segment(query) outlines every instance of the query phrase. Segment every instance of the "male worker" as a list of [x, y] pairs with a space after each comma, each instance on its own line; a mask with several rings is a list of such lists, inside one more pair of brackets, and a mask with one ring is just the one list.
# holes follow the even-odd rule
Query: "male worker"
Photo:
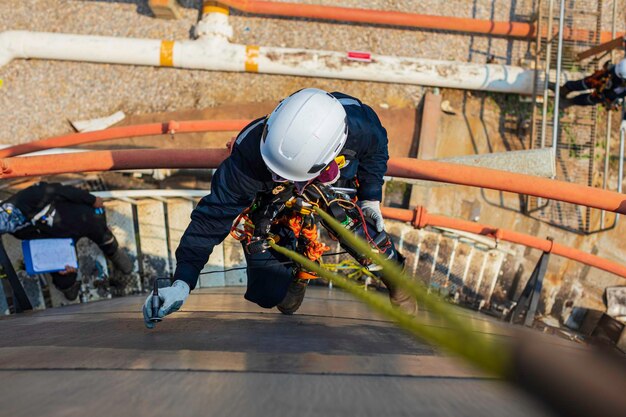
[[[85, 236], [96, 243], [113, 265], [124, 274], [132, 273], [132, 263], [125, 252], [121, 249], [115, 237], [107, 226], [102, 199], [80, 189], [58, 183], [40, 182], [15, 194], [0, 204], [0, 233], [9, 233], [20, 239], [69, 238], [77, 240]], [[77, 298], [80, 288], [76, 271], [70, 268], [66, 271], [52, 274], [54, 284], [70, 301]]]
[[[220, 166], [213, 176], [210, 194], [204, 197], [192, 213], [191, 221], [182, 238], [176, 253], [177, 261], [173, 285], [158, 290], [162, 305], [158, 313], [161, 318], [179, 309], [197, 282], [200, 271], [206, 263], [214, 247], [225, 239], [235, 219], [254, 202], [265, 201], [257, 196], [280, 194], [286, 185], [301, 190], [313, 183], [332, 184], [338, 180], [358, 182], [357, 194], [364, 217], [369, 219], [372, 229], [368, 235], [376, 233], [384, 234], [384, 224], [380, 204], [388, 157], [387, 134], [374, 111], [357, 99], [341, 93], [330, 93], [317, 89], [310, 88], [296, 92], [282, 101], [269, 116], [255, 120], [241, 131], [232, 146], [232, 154]], [[304, 279], [284, 257], [270, 249], [260, 253], [246, 253], [248, 282], [245, 298], [265, 308], [277, 307], [283, 314], [293, 314], [302, 302], [308, 280]], [[386, 283], [393, 302], [410, 311], [416, 308], [405, 293]], [[278, 245], [295, 248], [295, 236], [287, 227], [277, 227]], [[146, 326], [152, 329], [152, 297], [148, 296], [143, 309]], [[402, 263], [403, 259], [387, 237], [388, 257]], [[340, 157], [342, 162], [342, 170], [336, 162]], [[268, 210], [256, 209], [256, 213]]]
[[[598, 70], [591, 75], [580, 80], [567, 82], [558, 90], [562, 100], [561, 105], [564, 108], [574, 105], [581, 106], [593, 106], [599, 104], [603, 104], [609, 110], [616, 109], [623, 100], [626, 95], [626, 59], [622, 59], [620, 62], [614, 65], [609, 62], [605, 64], [603, 69]], [[588, 91], [592, 90], [586, 93], [577, 95], [571, 98], [567, 97], [573, 92]], [[549, 83], [548, 88], [556, 92], [556, 83]]]

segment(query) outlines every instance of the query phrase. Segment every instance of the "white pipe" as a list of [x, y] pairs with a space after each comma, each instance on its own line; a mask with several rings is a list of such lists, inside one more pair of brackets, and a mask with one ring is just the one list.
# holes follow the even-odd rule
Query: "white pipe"
[[484, 274], [489, 254], [489, 253], [485, 252], [483, 255], [483, 261], [480, 268], [478, 280], [475, 287], [475, 293], [477, 297], [479, 295], [480, 289], [484, 276]]
[[[496, 250], [505, 254], [513, 256], [517, 255], [517, 253], [509, 248], [495, 242], [494, 239], [490, 238], [484, 236], [449, 228], [437, 226], [428, 226], [433, 229], [434, 229], [454, 235], [479, 244], [486, 247], [490, 250]], [[474, 246], [474, 243], [469, 243], [473, 246]], [[462, 243], [468, 243], [467, 241]]]
[[[626, 130], [622, 126], [619, 131], [619, 164], [617, 174], [617, 191], [623, 194], [624, 190], [623, 188], [624, 174], [624, 135], [626, 134]], [[622, 116], [622, 125], [626, 120], [626, 105], [623, 105]], [[616, 216], [620, 216], [617, 213]]]
[[488, 304], [490, 304], [496, 284], [500, 275], [501, 270], [503, 262], [504, 262], [504, 256], [503, 252], [498, 254], [498, 259], [496, 262], [496, 266], [494, 269], [495, 273], [493, 278], [492, 279], [490, 287], [486, 298], [485, 299]]
[[162, 41], [158, 40], [81, 35], [40, 32], [18, 31], [7, 31], [0, 34], [0, 67], [17, 58], [30, 59], [28, 58], [59, 60], [82, 61], [90, 62], [158, 66], [160, 62], [159, 55]]
[[452, 270], [454, 263], [456, 252], [458, 247], [459, 241], [458, 239], [454, 239], [453, 247], [452, 251], [450, 255], [447, 271], [446, 276], [446, 280], [445, 287], [447, 287], [449, 283]]
[[512, 66], [485, 64], [471, 64], [458, 62], [377, 55], [370, 55], [362, 61], [349, 58], [347, 53], [329, 51], [255, 46], [230, 43], [222, 32], [202, 33], [199, 39], [178, 42], [144, 39], [20, 31], [0, 32], [0, 67], [17, 58], [28, 58], [155, 66], [172, 66], [181, 68], [223, 71], [249, 72], [397, 83], [520, 94], [532, 94], [534, 71]]
[[472, 245], [470, 248], [470, 252], [467, 258], [466, 259], [466, 263], [462, 279], [463, 286], [466, 286], [467, 277], [468, 275], [472, 260], [474, 255], [475, 247]]
[[296, 49], [262, 47], [259, 51], [259, 72], [292, 75], [306, 75], [318, 77], [387, 82], [428, 86], [524, 94], [531, 94], [534, 71], [512, 66], [472, 64], [458, 62], [375, 55], [371, 55], [371, 62], [361, 62], [348, 60], [345, 53], [329, 51], [295, 50]]
[[442, 239], [441, 234], [437, 234], [437, 244], [435, 250], [433, 254], [433, 261], [430, 274], [430, 283], [432, 286], [433, 277], [436, 269], [438, 254], [439, 254], [441, 239]]
[[91, 194], [102, 198], [109, 199], [132, 198], [201, 198], [209, 194], [209, 190], [170, 189], [169, 189], [154, 189], [150, 190], [124, 190], [102, 191], [91, 192]]

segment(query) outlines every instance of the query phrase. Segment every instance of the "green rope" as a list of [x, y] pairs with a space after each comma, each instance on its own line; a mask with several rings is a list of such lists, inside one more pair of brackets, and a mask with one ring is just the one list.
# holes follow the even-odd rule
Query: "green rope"
[[275, 250], [342, 288], [417, 337], [464, 358], [476, 366], [496, 376], [507, 377], [510, 364], [510, 349], [505, 343], [497, 341], [493, 337], [479, 333], [471, 324], [461, 320], [450, 305], [435, 296], [428, 294], [424, 287], [414, 282], [402, 272], [401, 268], [394, 262], [384, 259], [380, 254], [373, 252], [371, 246], [354, 235], [326, 213], [321, 210], [316, 210], [326, 223], [350, 245], [361, 253], [368, 253], [373, 261], [382, 267], [382, 274], [392, 283], [404, 289], [420, 303], [440, 317], [448, 328], [433, 327], [393, 306], [389, 302], [383, 295], [364, 291], [361, 287], [342, 276], [331, 272], [301, 255], [270, 242], [270, 246]]

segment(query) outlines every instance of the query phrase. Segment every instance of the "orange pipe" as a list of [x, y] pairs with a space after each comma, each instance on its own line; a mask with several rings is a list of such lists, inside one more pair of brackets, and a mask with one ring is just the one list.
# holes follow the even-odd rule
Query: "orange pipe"
[[491, 169], [427, 160], [417, 160], [413, 158], [391, 158], [388, 163], [387, 176], [409, 178], [464, 185], [535, 196], [555, 200], [626, 214], [626, 196], [620, 193], [577, 184], [522, 174], [513, 173]]
[[9, 158], [0, 160], [0, 178], [8, 178], [50, 175], [64, 173], [75, 173], [95, 171], [123, 170], [128, 169], [173, 168], [216, 168], [229, 154], [228, 148], [218, 149], [149, 149], [102, 151], [84, 152], [59, 155], [49, 155], [13, 158]]
[[[534, 24], [519, 22], [495, 21], [466, 18], [439, 16], [400, 12], [303, 4], [254, 0], [219, 0], [218, 2], [244, 12], [258, 14], [326, 20], [365, 23], [442, 30], [457, 32], [484, 34], [507, 37], [524, 38], [535, 36], [536, 28]], [[571, 40], [588, 40], [594, 38], [594, 32], [581, 29], [570, 30], [566, 28], [563, 38]], [[611, 32], [602, 32], [600, 43], [613, 39]]]
[[626, 279], [626, 266], [611, 261], [607, 259], [556, 243], [551, 240], [537, 238], [533, 236], [464, 220], [429, 214], [425, 208], [417, 206], [414, 211], [402, 209], [383, 207], [382, 212], [385, 218], [398, 220], [411, 223], [415, 228], [422, 228], [427, 226], [444, 227], [490, 237], [495, 239], [523, 245], [570, 259], [614, 274]]
[[[0, 159], [0, 178], [9, 178], [70, 173], [132, 169], [169, 168], [216, 168], [229, 154], [228, 148], [222, 149], [170, 149], [98, 151], [58, 155], [50, 155]], [[418, 208], [414, 211], [383, 207], [383, 215], [387, 218], [410, 222], [417, 227], [423, 227], [427, 225], [445, 227], [493, 237], [497, 239], [521, 244], [575, 260], [621, 276], [626, 278], [626, 267], [614, 263], [605, 259], [568, 247], [527, 235], [467, 221], [428, 214], [424, 209]], [[466, 171], [488, 171], [488, 175], [496, 183], [500, 180], [514, 182], [509, 176], [521, 177], [524, 181], [540, 180], [549, 184], [555, 183], [550, 190], [560, 190], [559, 196], [565, 193], [584, 190], [593, 198], [598, 190], [605, 198], [607, 194], [619, 194], [573, 184], [518, 174], [512, 174], [500, 171], [441, 163], [434, 163], [434, 168], [443, 168], [451, 172], [458, 171], [466, 178], [471, 178], [475, 175]], [[434, 174], [427, 178], [419, 173], [412, 178], [443, 180]], [[399, 162], [409, 158], [390, 159], [390, 165]], [[557, 199], [554, 195], [541, 194], [540, 196]], [[434, 161], [418, 161], [419, 166]], [[462, 181], [469, 186], [472, 181]], [[576, 204], [585, 204], [582, 200]], [[490, 188], [498, 187], [492, 184]]]
[[[466, 166], [457, 164], [406, 158], [391, 158], [388, 163], [387, 175], [391, 176], [443, 182], [472, 186], [529, 195], [577, 204], [619, 213], [626, 214], [626, 197], [621, 193], [560, 181], [484, 168]], [[71, 154], [38, 156], [0, 159], [0, 179], [30, 176], [48, 175], [72, 172], [101, 171], [125, 169], [162, 168], [215, 168], [229, 155], [225, 149], [156, 149], [154, 150], [130, 150], [87, 152]]]
[[53, 148], [65, 147], [114, 139], [167, 134], [200, 132], [213, 131], [240, 131], [251, 121], [247, 120], [199, 120], [197, 121], [169, 121], [169, 122], [117, 127], [85, 133], [77, 133], [54, 137], [0, 149], [0, 158], [10, 157]]
[[365, 9], [337, 7], [294, 3], [248, 0], [220, 0], [218, 2], [248, 13], [293, 17], [310, 18], [324, 20], [342, 21], [388, 25], [463, 32], [480, 33], [513, 37], [528, 37], [533, 35], [534, 26], [527, 23], [515, 22], [499, 22], [466, 18], [433, 16], [411, 13]]

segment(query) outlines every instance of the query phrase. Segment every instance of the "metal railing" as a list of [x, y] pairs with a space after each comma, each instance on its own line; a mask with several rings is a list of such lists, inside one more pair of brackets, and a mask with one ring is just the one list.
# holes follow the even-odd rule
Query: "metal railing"
[[[594, 57], [580, 62], [577, 57], [579, 53], [601, 43], [603, 20], [604, 0], [575, 0], [567, 2], [560, 0], [558, 8], [555, 0], [544, 1], [540, 6], [539, 17], [545, 20], [540, 23], [554, 36], [547, 38], [545, 44], [538, 38], [537, 43], [538, 70], [543, 71], [543, 80], [539, 76], [537, 91], [535, 96], [534, 129], [531, 146], [541, 148], [549, 146], [554, 147], [557, 172], [556, 179], [591, 186], [599, 186], [598, 176], [603, 163], [597, 156], [598, 149], [601, 144], [598, 139], [600, 110], [597, 106], [579, 107], [571, 107], [566, 111], [560, 110], [560, 97], [556, 93], [552, 98], [547, 89], [548, 81], [555, 81], [557, 85], [561, 84], [560, 76], [562, 71], [568, 71], [572, 73], [589, 74], [600, 66], [600, 59]], [[533, 217], [570, 231], [587, 234], [606, 229], [605, 214], [600, 210], [555, 201], [530, 197], [527, 204], [528, 213]], [[580, 39], [562, 36], [576, 29], [589, 29], [589, 37]], [[605, 144], [605, 180], [608, 175], [610, 144], [609, 129]], [[614, 23], [618, 4], [623, 0], [614, 0], [613, 13]], [[614, 34], [616, 30], [614, 25], [612, 29]]]

